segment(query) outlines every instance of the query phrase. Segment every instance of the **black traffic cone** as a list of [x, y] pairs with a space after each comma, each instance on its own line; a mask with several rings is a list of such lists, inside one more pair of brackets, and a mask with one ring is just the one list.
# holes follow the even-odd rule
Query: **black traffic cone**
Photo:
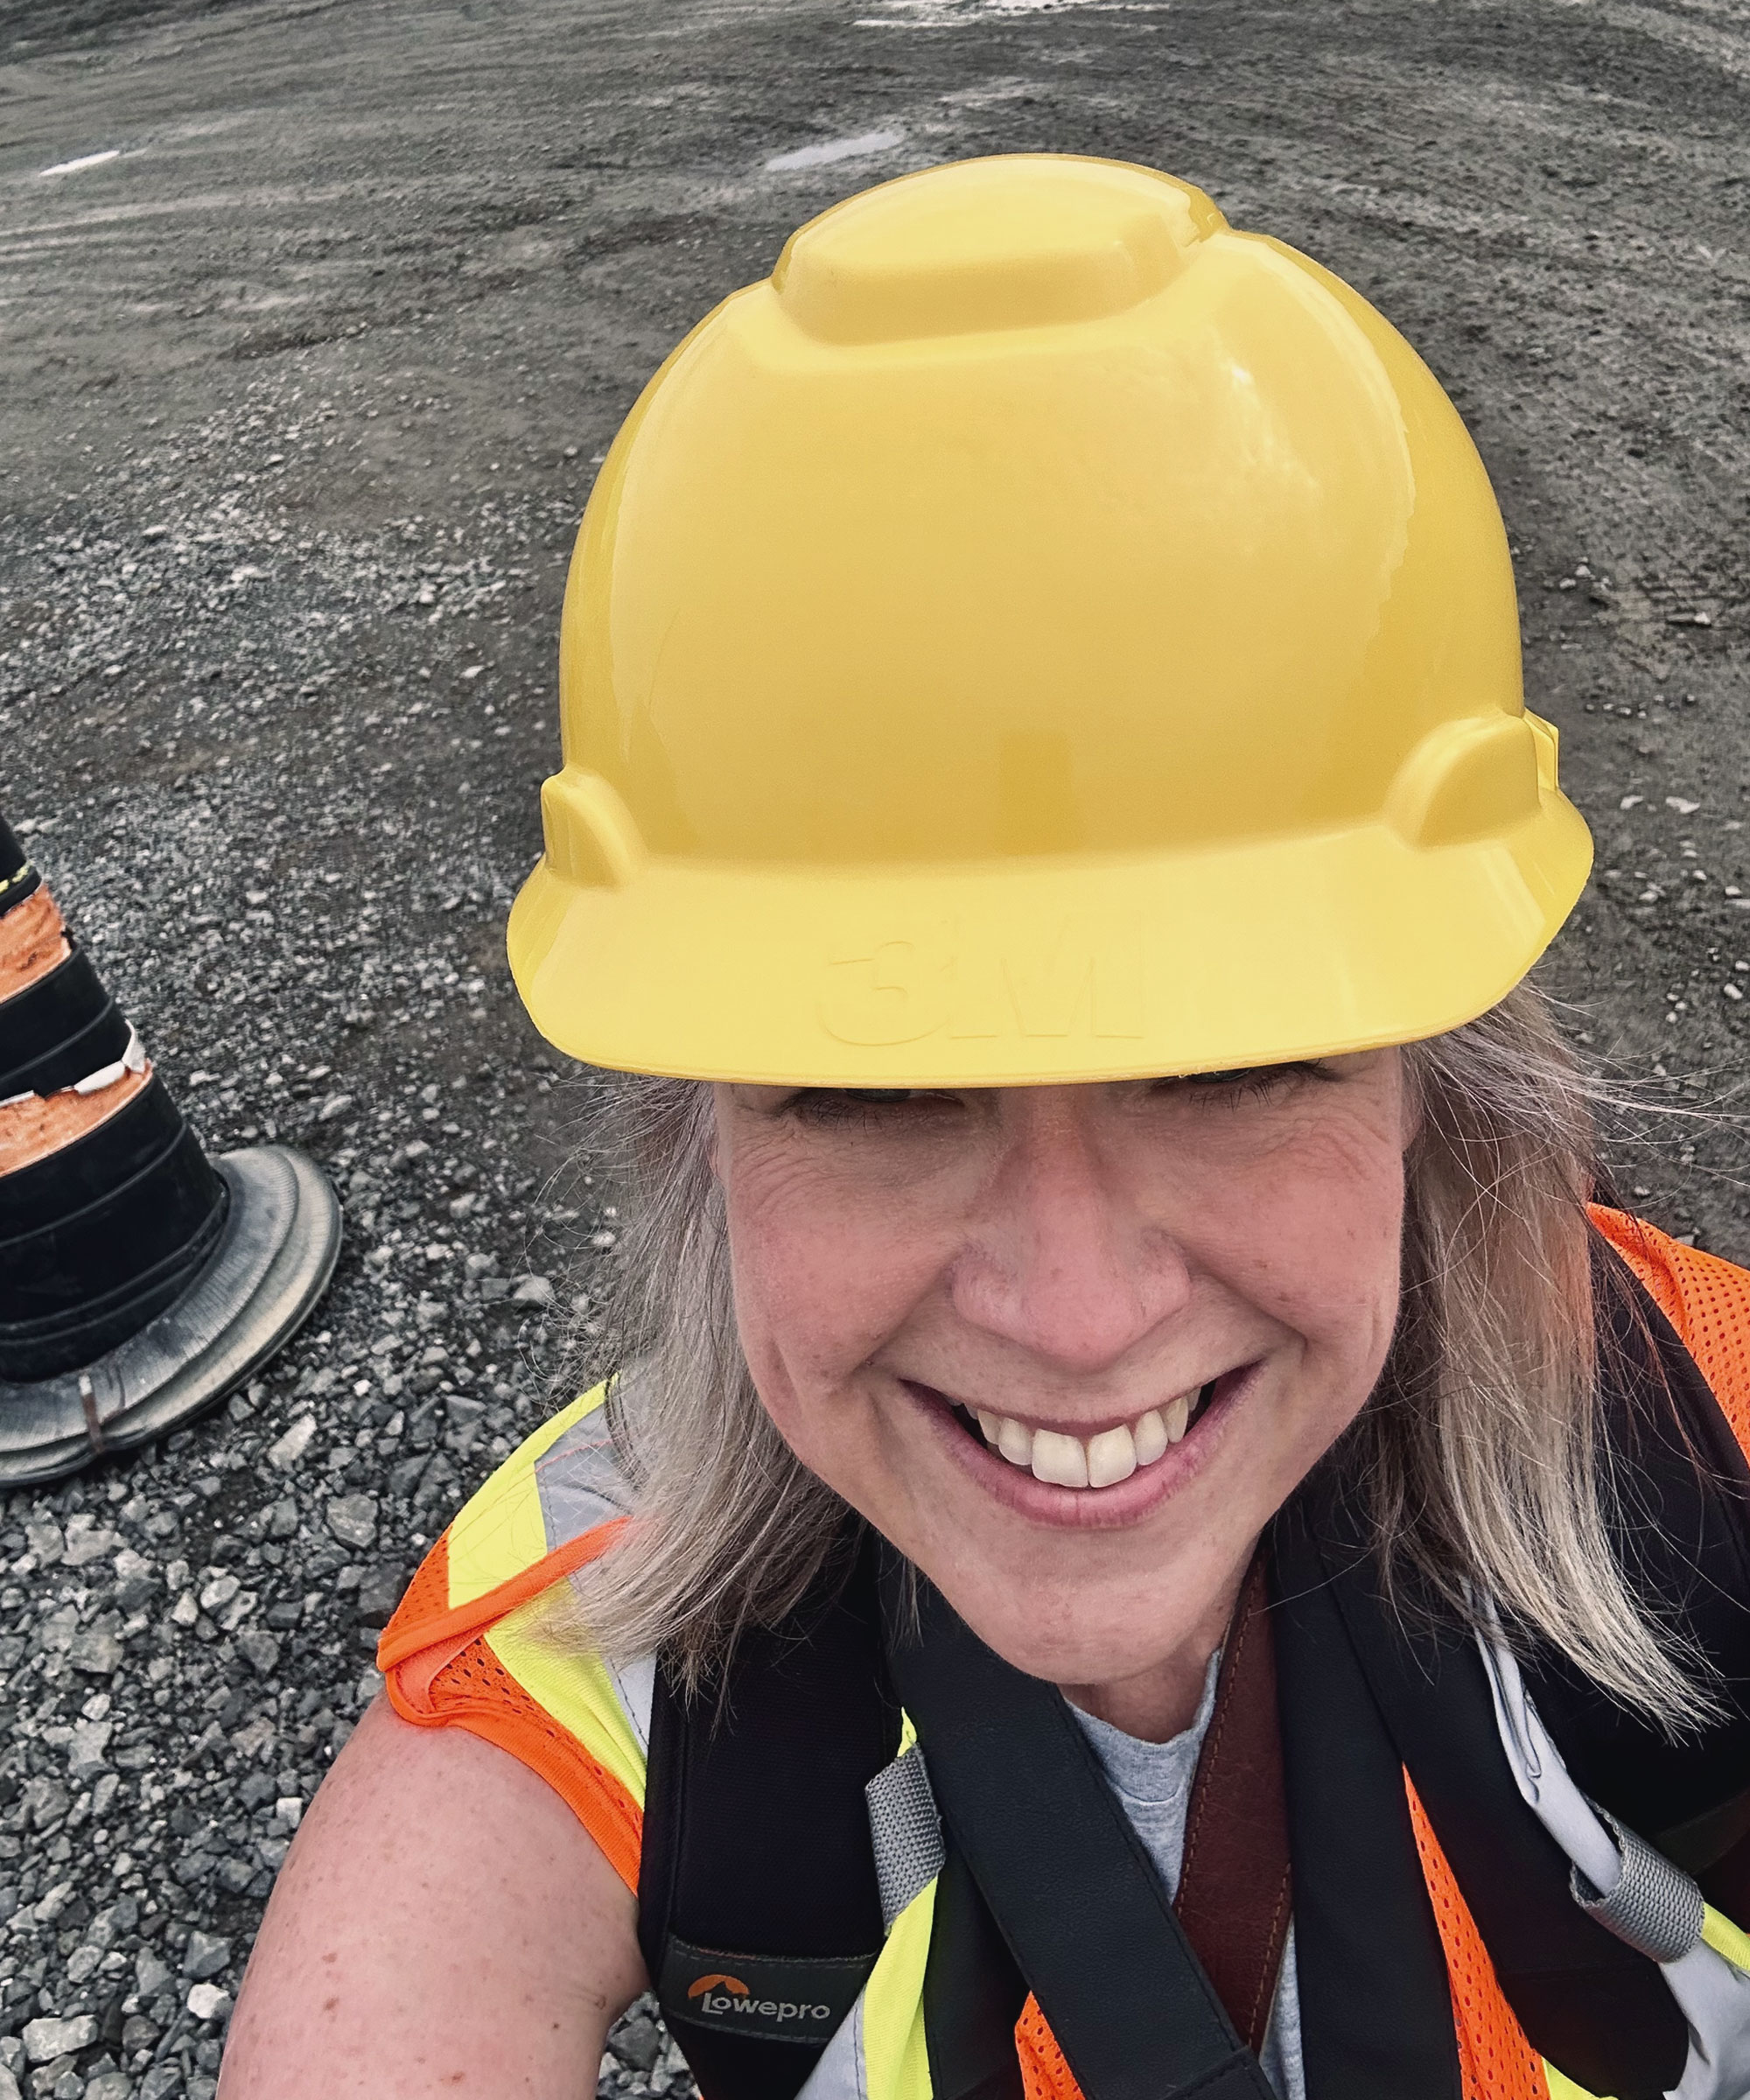
[[98, 1455], [149, 1443], [224, 1397], [274, 1353], [307, 1317], [331, 1278], [340, 1243], [340, 1208], [326, 1179], [302, 1153], [275, 1145], [207, 1158], [85, 955], [71, 942], [52, 896], [10, 830], [0, 818], [0, 1487], [46, 1481], [72, 1473]]

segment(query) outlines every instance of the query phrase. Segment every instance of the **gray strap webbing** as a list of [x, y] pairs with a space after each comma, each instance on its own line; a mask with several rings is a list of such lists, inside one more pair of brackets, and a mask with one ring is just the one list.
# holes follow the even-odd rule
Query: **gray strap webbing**
[[1570, 1869], [1575, 1902], [1630, 1947], [1661, 1964], [1675, 1961], [1695, 1947], [1701, 1938], [1706, 1905], [1697, 1882], [1607, 1811], [1592, 1805], [1614, 1838], [1620, 1858], [1620, 1874], [1610, 1893], [1602, 1895], [1576, 1865]]
[[890, 1933], [898, 1917], [942, 1871], [945, 1857], [941, 1824], [920, 1747], [916, 1743], [866, 1783], [865, 1793], [885, 1929]]

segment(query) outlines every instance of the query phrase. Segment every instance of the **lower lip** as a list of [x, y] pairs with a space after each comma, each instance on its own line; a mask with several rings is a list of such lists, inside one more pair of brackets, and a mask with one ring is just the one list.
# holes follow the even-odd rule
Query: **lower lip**
[[1254, 1362], [1218, 1377], [1206, 1407], [1183, 1438], [1152, 1464], [1140, 1467], [1124, 1480], [1102, 1489], [1075, 1489], [1039, 1480], [1032, 1473], [1014, 1466], [970, 1434], [951, 1411], [952, 1403], [934, 1389], [903, 1379], [900, 1382], [931, 1434], [939, 1439], [949, 1458], [1003, 1505], [1032, 1522], [1067, 1530], [1114, 1530], [1140, 1522], [1196, 1476], [1210, 1462], [1261, 1365]]

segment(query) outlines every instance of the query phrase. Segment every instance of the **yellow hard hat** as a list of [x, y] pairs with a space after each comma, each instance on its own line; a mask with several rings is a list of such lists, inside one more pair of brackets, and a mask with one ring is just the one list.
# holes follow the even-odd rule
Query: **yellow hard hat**
[[544, 853], [509, 920], [512, 971], [537, 1027], [573, 1057], [634, 1071], [774, 1083], [962, 1086], [1096, 1080], [1255, 1065], [1423, 1038], [1476, 1017], [1522, 976], [1573, 906], [1591, 863], [1586, 825], [1557, 788], [1555, 731], [1522, 709], [1515, 588], [1498, 506], [1468, 433], [1427, 368], [1365, 300], [1282, 243], [1232, 230], [1200, 191], [1144, 168], [1079, 158], [1021, 155], [936, 167], [851, 198], [793, 235], [771, 278], [729, 297], [674, 351], [631, 412], [600, 472], [571, 562], [561, 633], [564, 768], [543, 786]]

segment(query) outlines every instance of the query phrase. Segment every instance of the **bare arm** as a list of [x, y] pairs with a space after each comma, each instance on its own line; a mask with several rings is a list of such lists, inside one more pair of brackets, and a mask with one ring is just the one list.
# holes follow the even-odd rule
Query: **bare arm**
[[607, 2026], [646, 1985], [633, 1897], [560, 1797], [509, 1755], [457, 1729], [423, 1730], [402, 1722], [382, 1699], [366, 1715], [312, 1804], [276, 1885], [233, 2017], [220, 2080], [220, 2100], [306, 2100], [309, 2095], [424, 2100], [437, 2093], [567, 2100], [592, 2093]]

